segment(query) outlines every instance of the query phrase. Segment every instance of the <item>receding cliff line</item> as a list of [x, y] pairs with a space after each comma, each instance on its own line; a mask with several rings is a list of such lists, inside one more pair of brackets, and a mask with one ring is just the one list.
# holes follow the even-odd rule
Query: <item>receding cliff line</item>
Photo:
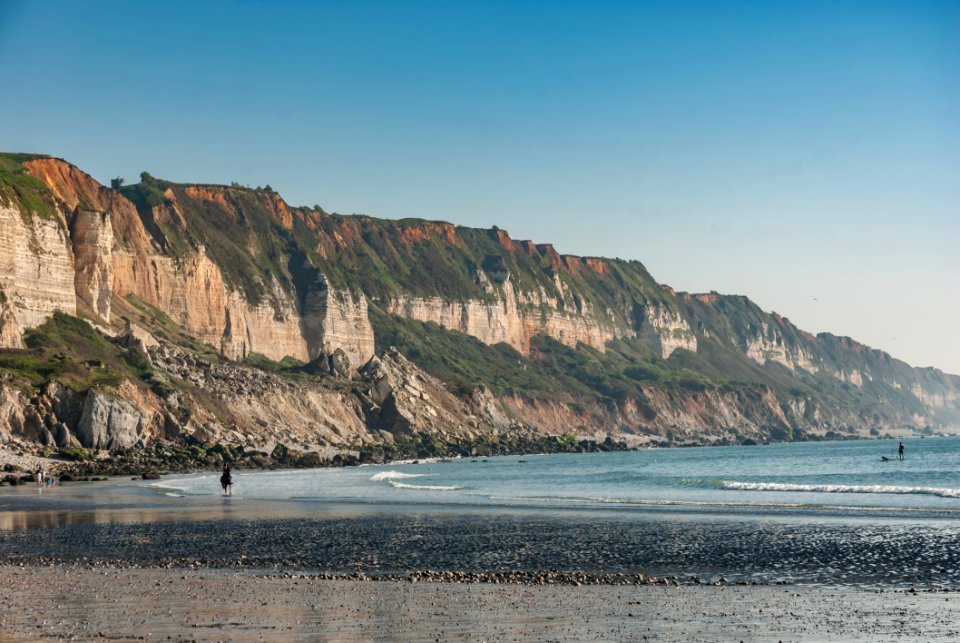
[[[63, 348], [39, 346], [27, 329], [42, 326], [57, 311], [88, 318], [126, 356], [100, 368], [101, 357], [82, 356], [84, 377], [74, 382], [82, 403], [102, 385], [108, 392], [90, 407], [103, 410], [110, 394], [124, 398], [145, 420], [135, 431], [112, 431], [122, 438], [87, 439], [101, 445], [128, 446], [133, 434], [146, 441], [187, 434], [203, 439], [271, 432], [282, 423], [297, 424], [292, 436], [375, 441], [397, 433], [467, 435], [528, 430], [589, 435], [621, 434], [676, 443], [723, 442], [874, 433], [900, 428], [928, 431], [960, 421], [960, 379], [933, 369], [918, 369], [847, 338], [805, 333], [784, 317], [761, 310], [746, 297], [679, 293], [655, 281], [640, 262], [559, 254], [551, 245], [512, 239], [506, 231], [411, 219], [397, 221], [325, 213], [321, 208], [291, 207], [271, 189], [173, 183], [144, 174], [140, 183], [108, 189], [70, 163], [46, 157], [0, 155], [0, 346], [20, 348], [31, 337], [30, 359], [60, 361], [24, 375], [29, 382], [56, 385]], [[295, 392], [320, 401], [300, 404], [295, 414], [271, 414], [263, 405], [283, 405], [289, 392], [259, 390], [243, 398], [205, 398], [211, 366], [192, 366], [192, 357], [159, 366], [116, 338], [138, 336], [137, 324], [151, 325], [169, 351], [205, 354], [211, 346], [221, 357], [277, 369], [302, 362], [305, 374], [341, 379]], [[79, 425], [35, 419], [47, 411], [17, 397], [26, 425], [42, 441], [75, 438]], [[385, 398], [371, 370], [395, 344], [413, 358]], [[226, 364], [218, 376], [226, 383], [243, 366]], [[417, 382], [433, 375], [432, 389]], [[194, 395], [177, 391], [200, 385]]]

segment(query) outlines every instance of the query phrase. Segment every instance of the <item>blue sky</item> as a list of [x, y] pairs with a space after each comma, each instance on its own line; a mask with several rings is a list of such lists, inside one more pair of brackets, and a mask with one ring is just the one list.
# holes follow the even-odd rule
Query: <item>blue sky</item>
[[552, 243], [562, 252], [641, 259], [658, 279], [681, 290], [745, 294], [808, 330], [846, 334], [910, 362], [960, 373], [960, 43], [960, 2], [187, 2], [5, 1], [0, 6], [0, 148], [61, 155], [105, 182], [117, 174], [133, 181], [142, 169], [171, 180], [273, 185], [291, 203], [393, 218], [417, 216], [482, 227], [498, 225], [517, 237]]

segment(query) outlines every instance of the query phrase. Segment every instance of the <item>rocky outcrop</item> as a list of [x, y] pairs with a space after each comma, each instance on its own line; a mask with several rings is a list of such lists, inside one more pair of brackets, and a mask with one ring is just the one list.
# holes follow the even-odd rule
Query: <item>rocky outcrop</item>
[[420, 433], [436, 436], [442, 439], [458, 438], [473, 439], [481, 435], [508, 429], [512, 424], [495, 405], [488, 405], [483, 397], [465, 399], [449, 392], [441, 382], [425, 373], [396, 350], [391, 348], [365, 365], [359, 373], [370, 386], [365, 398], [369, 401], [368, 413], [373, 421], [373, 426], [378, 426], [394, 435], [414, 435]]
[[19, 347], [21, 343], [22, 328], [16, 316], [16, 312], [12, 303], [7, 297], [2, 288], [0, 288], [0, 347]]
[[498, 421], [487, 418], [481, 408], [447, 391], [444, 385], [392, 350], [372, 359], [358, 369], [351, 368], [349, 359], [342, 350], [319, 357], [311, 365], [310, 372], [321, 377], [314, 380], [283, 377], [233, 363], [218, 363], [205, 360], [163, 342], [148, 346], [147, 352], [154, 366], [180, 383], [166, 401], [167, 413], [175, 413], [194, 388], [217, 400], [219, 415], [206, 414], [199, 409], [188, 418], [173, 419], [179, 437], [192, 436], [197, 440], [207, 442], [223, 441], [268, 447], [276, 443], [308, 445], [310, 449], [330, 445], [380, 443], [393, 440], [395, 435], [412, 435], [424, 432], [440, 436], [465, 436], [490, 432]]
[[[758, 327], [751, 328], [752, 333], [747, 333], [743, 340], [742, 349], [749, 358], [760, 364], [764, 364], [769, 361], [779, 364], [791, 370], [802, 369], [809, 372], [817, 372], [818, 368], [806, 350], [801, 346], [791, 346], [785, 339], [779, 328], [774, 324], [763, 323]], [[859, 379], [859, 372], [855, 375], [850, 375], [854, 379], [844, 378], [851, 382], [855, 379]]]
[[128, 449], [134, 447], [140, 439], [141, 415], [135, 407], [126, 401], [94, 389], [88, 393], [77, 429], [77, 436], [84, 447], [96, 449]]
[[4, 445], [10, 442], [15, 435], [23, 435], [25, 424], [24, 410], [27, 404], [21, 391], [0, 381], [0, 444]]
[[696, 336], [686, 320], [677, 312], [658, 305], [649, 305], [644, 308], [643, 320], [640, 329], [640, 337], [664, 359], [668, 358], [677, 348], [697, 352], [697, 341]]
[[312, 360], [323, 354], [330, 354], [338, 349], [342, 350], [353, 365], [365, 364], [374, 354], [374, 334], [369, 318], [366, 298], [361, 294], [354, 294], [348, 291], [331, 288], [325, 277], [318, 273], [314, 282], [305, 297], [300, 324], [302, 335], [307, 345], [307, 359]]

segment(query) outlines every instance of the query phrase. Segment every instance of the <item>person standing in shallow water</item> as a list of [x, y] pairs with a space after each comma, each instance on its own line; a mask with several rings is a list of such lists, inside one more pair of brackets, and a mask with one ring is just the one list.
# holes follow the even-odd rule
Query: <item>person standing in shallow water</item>
[[232, 495], [232, 489], [231, 491], [232, 481], [231, 471], [228, 464], [224, 464], [222, 474], [220, 479], [221, 485], [223, 489], [224, 495]]
[[898, 452], [898, 456], [900, 460], [904, 460], [904, 452], [905, 448], [903, 443], [901, 442], [899, 443]]

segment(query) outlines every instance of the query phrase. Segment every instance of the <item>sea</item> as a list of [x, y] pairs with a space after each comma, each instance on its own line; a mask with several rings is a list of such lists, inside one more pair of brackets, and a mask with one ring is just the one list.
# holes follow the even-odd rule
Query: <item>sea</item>
[[[350, 503], [456, 507], [511, 508], [566, 509], [646, 513], [662, 511], [722, 515], [829, 517], [834, 520], [960, 520], [960, 436], [905, 440], [905, 458], [898, 459], [898, 441], [810, 442], [744, 446], [655, 449], [621, 452], [424, 460], [352, 468], [235, 472], [235, 498], [299, 502]], [[168, 477], [151, 485], [159, 492], [174, 496], [219, 495], [218, 473]]]

